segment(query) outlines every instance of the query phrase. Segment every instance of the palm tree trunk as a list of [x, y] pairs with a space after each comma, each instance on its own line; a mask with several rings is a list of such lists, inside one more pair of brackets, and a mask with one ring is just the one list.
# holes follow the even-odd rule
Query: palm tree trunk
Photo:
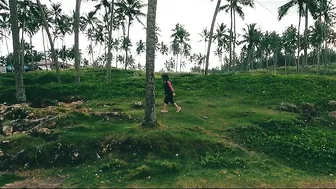
[[321, 49], [321, 44], [319, 44], [317, 51], [317, 74], [320, 75], [320, 61], [321, 53], [320, 55]]
[[20, 55], [21, 59], [21, 61], [20, 59], [22, 67], [22, 71], [25, 72], [25, 68], [24, 70], [25, 65], [25, 61], [24, 57], [25, 53], [24, 42], [24, 35], [25, 19], [23, 19], [21, 34], [21, 57]]
[[178, 57], [179, 57], [177, 53], [176, 58], [176, 66], [175, 64], [176, 68], [176, 72], [177, 74], [178, 64]]
[[51, 49], [52, 55], [53, 63], [55, 63], [56, 67], [56, 74], [58, 83], [61, 83], [61, 80], [59, 70], [59, 65], [56, 53], [54, 47], [53, 41], [51, 35], [51, 33], [49, 31], [48, 23], [46, 19], [44, 11], [42, 6], [40, 0], [36, 0], [38, 5], [41, 12], [41, 16], [44, 27], [46, 31], [47, 35], [48, 36]]
[[[230, 17], [231, 21], [230, 34], [230, 46], [229, 50], [230, 48], [230, 52], [229, 59], [230, 57], [229, 64], [229, 71], [231, 71], [232, 55], [232, 51], [233, 35], [233, 10], [234, 9], [230, 8]], [[232, 4], [232, 0], [231, 0], [231, 4]]]
[[327, 33], [326, 35], [327, 31], [326, 33], [327, 27], [326, 29], [326, 24], [325, 22], [327, 21], [324, 21], [323, 29], [324, 31], [323, 30], [324, 42], [324, 62], [323, 60], [324, 64], [324, 75], [328, 74], [327, 73], [327, 52], [328, 54], [327, 49]]
[[269, 65], [269, 56], [270, 55], [266, 54], [266, 69], [268, 73]]
[[236, 13], [234, 9], [233, 13], [233, 17], [234, 21], [233, 23], [234, 25], [234, 29], [233, 44], [233, 53], [232, 51], [233, 55], [233, 69], [236, 63], [236, 57], [235, 53], [236, 43]]
[[285, 56], [285, 73], [287, 76], [287, 58]]
[[74, 21], [74, 26], [75, 42], [74, 40], [75, 46], [75, 60], [76, 78], [76, 82], [79, 86], [80, 84], [80, 59], [81, 59], [79, 51], [79, 22], [80, 14], [81, 0], [76, 0], [75, 14]]
[[308, 56], [307, 52], [308, 46], [308, 7], [306, 3], [305, 18], [305, 25], [304, 40], [304, 67], [307, 67], [308, 61]]
[[[129, 40], [130, 30], [131, 21], [129, 20], [132, 18], [129, 17], [128, 23], [127, 36], [128, 41]], [[125, 54], [126, 58], [125, 56], [126, 63], [124, 64], [126, 65], [125, 68], [127, 66], [128, 62], [128, 49], [125, 49]]]
[[157, 120], [155, 112], [155, 77], [154, 73], [155, 69], [155, 60], [156, 38], [156, 31], [155, 33], [156, 25], [156, 16], [157, 0], [148, 0], [147, 26], [146, 45], [147, 43], [146, 54], [146, 88], [145, 111], [145, 116], [143, 126], [154, 127], [156, 126]]
[[300, 49], [301, 51], [300, 46], [301, 40], [300, 33], [301, 17], [301, 12], [299, 12], [299, 17], [298, 32], [298, 47], [297, 45], [298, 50], [297, 55], [297, 59], [296, 70], [297, 74], [299, 73], [300, 57]]
[[111, 82], [111, 74], [112, 56], [112, 37], [113, 27], [114, 9], [114, 0], [112, 0], [111, 8], [110, 13], [110, 17], [108, 39], [108, 50], [107, 65], [106, 70], [107, 68], [106, 75], [106, 82]]
[[33, 52], [32, 39], [33, 36], [30, 34], [30, 39], [31, 53], [31, 62], [33, 70], [34, 72], [35, 70], [35, 66], [33, 58]]
[[206, 60], [205, 74], [206, 76], [208, 73], [209, 62], [211, 47], [212, 42], [214, 27], [215, 23], [218, 13], [221, 2], [221, 0], [218, 0], [217, 3], [216, 7], [212, 21], [209, 35], [208, 47], [207, 51]]
[[45, 64], [47, 72], [48, 70], [47, 61], [47, 57], [45, 45], [45, 38], [44, 33], [44, 29], [42, 26], [42, 38], [43, 42], [44, 56]]
[[13, 44], [13, 55], [14, 71], [15, 75], [16, 91], [16, 98], [18, 102], [26, 102], [26, 95], [24, 85], [22, 69], [22, 66], [20, 62], [20, 37], [18, 23], [17, 2], [17, 0], [10, 0], [9, 3], [10, 11], [10, 15]]

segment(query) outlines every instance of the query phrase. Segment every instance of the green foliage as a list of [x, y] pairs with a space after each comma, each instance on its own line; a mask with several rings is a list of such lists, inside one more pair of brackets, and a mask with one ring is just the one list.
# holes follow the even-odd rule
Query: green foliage
[[250, 149], [272, 156], [287, 164], [296, 168], [311, 172], [319, 172], [328, 175], [335, 172], [336, 168], [334, 163], [336, 159], [336, 142], [336, 135], [335, 131], [332, 131], [304, 125], [302, 122], [290, 121], [285, 120], [280, 122], [276, 121], [271, 121], [250, 126], [236, 128], [231, 130], [232, 138]]

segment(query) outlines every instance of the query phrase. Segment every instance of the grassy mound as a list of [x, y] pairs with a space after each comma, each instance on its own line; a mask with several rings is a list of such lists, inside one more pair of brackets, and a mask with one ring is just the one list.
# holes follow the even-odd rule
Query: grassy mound
[[[206, 77], [192, 74], [172, 75], [171, 79], [177, 94], [176, 101], [184, 108], [178, 115], [171, 108], [169, 114], [158, 114], [160, 128], [150, 129], [140, 127], [143, 116], [144, 85], [145, 79], [142, 73], [127, 72], [126, 77], [124, 71], [112, 70], [113, 82], [108, 84], [104, 83], [104, 70], [83, 70], [81, 86], [74, 85], [74, 71], [62, 71], [63, 85], [55, 84], [56, 78], [52, 72], [25, 73], [25, 81], [28, 100], [30, 104], [29, 111], [38, 117], [61, 114], [63, 117], [44, 125], [51, 132], [34, 134], [21, 132], [15, 135], [0, 137], [0, 150], [3, 154], [0, 158], [1, 171], [26, 171], [43, 170], [44, 176], [61, 175], [66, 187], [200, 187], [289, 187], [320, 183], [332, 183], [336, 168], [334, 164], [336, 148], [335, 119], [328, 114], [336, 109], [330, 102], [336, 99], [336, 81], [334, 77], [258, 74], [211, 75]], [[10, 104], [15, 103], [13, 75], [7, 74], [0, 78], [0, 98]], [[163, 100], [163, 90], [159, 75], [156, 75], [157, 107], [159, 109]], [[0, 124], [8, 124], [14, 119], [23, 119], [16, 117], [6, 119]], [[74, 101], [84, 102], [73, 106]], [[26, 130], [23, 125], [20, 130]]]

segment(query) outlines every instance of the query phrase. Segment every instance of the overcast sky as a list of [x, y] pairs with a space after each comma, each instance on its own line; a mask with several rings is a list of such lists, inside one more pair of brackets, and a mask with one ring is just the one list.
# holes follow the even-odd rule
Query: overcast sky
[[[162, 30], [160, 39], [159, 40], [169, 44], [171, 40], [170, 37], [171, 31], [177, 23], [183, 24], [187, 30], [191, 35], [191, 44], [193, 53], [204, 53], [204, 43], [198, 42], [201, 38], [198, 34], [206, 27], [210, 29], [210, 26], [216, 4], [216, 1], [211, 2], [210, 0], [158, 0], [157, 15], [157, 24]], [[276, 31], [280, 33], [288, 26], [292, 24], [297, 27], [298, 21], [297, 8], [292, 8], [287, 17], [285, 17], [279, 22], [277, 18], [277, 8], [287, 2], [287, 0], [255, 0], [255, 8], [244, 8], [245, 16], [245, 21], [238, 17], [237, 18], [237, 32], [241, 33], [243, 27], [246, 27], [246, 24], [255, 23], [263, 30]], [[141, 25], [137, 23], [134, 23], [130, 32], [131, 40], [133, 43], [134, 56], [136, 55], [135, 50], [136, 42], [141, 39], [145, 41], [146, 37], [145, 31]], [[53, 2], [58, 2], [62, 3], [64, 12], [68, 14], [75, 9], [75, 0], [53, 0]], [[216, 22], [219, 23], [224, 23], [230, 26], [230, 15], [223, 12], [218, 14]], [[39, 33], [34, 37], [33, 44], [38, 51], [43, 51], [42, 37], [40, 33]], [[87, 58], [86, 47], [90, 44], [83, 33], [80, 37], [80, 47]], [[217, 45], [213, 44], [212, 47], [210, 61], [210, 67], [214, 67], [219, 66], [218, 59], [212, 54]], [[95, 3], [83, 2], [82, 5], [81, 14], [88, 12], [93, 9]], [[163, 58], [158, 54], [156, 62], [156, 70], [159, 71], [163, 66]], [[73, 36], [66, 36], [66, 45], [69, 46], [73, 45], [74, 40]], [[3, 43], [2, 48], [2, 54], [8, 54]], [[145, 55], [143, 53], [141, 62], [144, 66]], [[42, 3], [49, 5], [49, 0], [42, 0]], [[313, 24], [312, 18], [309, 21], [309, 25]], [[226, 0], [222, 0], [222, 5], [226, 4]], [[60, 47], [62, 43], [58, 43], [55, 47]], [[11, 51], [11, 41], [9, 41], [10, 49]], [[147, 13], [146, 8], [142, 12]], [[142, 22], [146, 23], [145, 17]], [[138, 57], [135, 63], [139, 62]], [[116, 32], [112, 35], [116, 37]], [[97, 51], [99, 51], [99, 47], [96, 47]], [[25, 40], [29, 41], [29, 37]], [[102, 49], [100, 53], [104, 53]], [[336, 0], [333, 0], [334, 5]], [[302, 28], [303, 30], [304, 24], [303, 23]]]

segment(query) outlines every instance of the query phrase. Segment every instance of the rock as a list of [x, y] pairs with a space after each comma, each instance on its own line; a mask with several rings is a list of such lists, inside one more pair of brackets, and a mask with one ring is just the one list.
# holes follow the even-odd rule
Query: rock
[[27, 117], [25, 118], [28, 119], [36, 119], [37, 118], [34, 113], [29, 113]]
[[336, 100], [333, 100], [329, 101], [328, 105], [332, 106], [336, 106]]
[[4, 125], [6, 126], [3, 126], [2, 131], [5, 136], [11, 136], [13, 133], [13, 127], [8, 125]]
[[203, 116], [203, 119], [208, 119], [208, 117], [207, 116]]
[[119, 112], [112, 112], [113, 117], [114, 116], [118, 116], [119, 114]]
[[277, 106], [277, 110], [288, 112], [292, 112], [297, 113], [299, 112], [299, 108], [294, 104], [283, 102], [282, 102], [278, 108]]
[[22, 134], [22, 132], [17, 131], [12, 134], [14, 135]]
[[330, 112], [329, 115], [330, 117], [336, 120], [336, 111], [332, 111], [334, 112]]
[[0, 150], [0, 157], [4, 156], [4, 152]]
[[37, 130], [38, 133], [48, 135], [51, 133], [50, 129], [46, 128], [41, 128]]
[[316, 110], [315, 109], [315, 105], [310, 103], [304, 103], [300, 105], [300, 108], [303, 113], [306, 113], [315, 114]]
[[0, 114], [2, 114], [6, 111], [7, 107], [6, 105], [2, 104], [0, 104]]

